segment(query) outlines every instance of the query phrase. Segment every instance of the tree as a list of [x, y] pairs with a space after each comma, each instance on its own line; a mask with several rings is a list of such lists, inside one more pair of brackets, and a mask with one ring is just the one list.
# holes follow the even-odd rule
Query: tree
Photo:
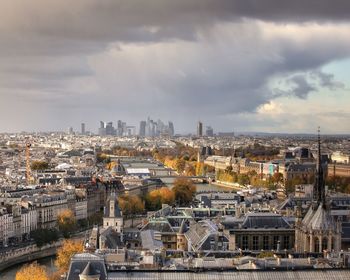
[[197, 162], [196, 165], [196, 175], [199, 176], [204, 174], [205, 173], [204, 170], [204, 163], [201, 162]]
[[48, 169], [49, 165], [48, 166], [48, 162], [44, 161], [36, 160], [31, 163], [31, 169], [34, 170], [43, 170]]
[[147, 193], [145, 197], [145, 208], [150, 211], [152, 211], [159, 210], [161, 207], [161, 198], [158, 190], [154, 190], [152, 191]]
[[175, 201], [181, 206], [188, 206], [189, 203], [191, 203], [195, 195], [196, 191], [196, 187], [193, 183], [192, 180], [184, 178], [177, 178], [174, 182], [174, 186], [172, 190], [174, 193], [175, 197]]
[[140, 197], [135, 195], [123, 195], [118, 198], [118, 204], [122, 211], [125, 216], [131, 216], [131, 217], [137, 214], [140, 214], [144, 212], [144, 205]]
[[185, 170], [185, 175], [188, 176], [194, 176], [196, 175], [196, 171], [193, 165], [191, 164], [187, 164]]
[[283, 174], [279, 172], [275, 172], [277, 173], [274, 173], [272, 177], [272, 181], [276, 184], [282, 183], [283, 181]]
[[99, 212], [97, 212], [93, 214], [87, 218], [88, 225], [102, 225], [103, 219], [103, 212], [101, 211]]
[[260, 252], [258, 256], [257, 254], [257, 258], [270, 258], [274, 256], [274, 252], [268, 251], [262, 251], [264, 252]]
[[246, 174], [238, 174], [237, 178], [237, 182], [241, 185], [245, 185], [249, 184], [250, 181], [248, 175]]
[[290, 179], [286, 181], [285, 186], [285, 195], [288, 196], [289, 194], [294, 192], [295, 190], [295, 186], [298, 185], [303, 184], [303, 179], [299, 177], [295, 177], [295, 178]]
[[33, 263], [24, 265], [21, 268], [16, 274], [16, 276], [15, 280], [49, 280], [49, 278], [46, 271], [44, 266], [39, 265], [39, 264], [35, 262]]
[[177, 171], [177, 172], [182, 173], [184, 172], [186, 164], [186, 161], [183, 159], [180, 158], [176, 160], [175, 167]]
[[106, 168], [109, 170], [111, 170], [118, 164], [114, 161], [112, 161], [106, 164]]
[[175, 200], [175, 196], [173, 191], [172, 191], [167, 187], [162, 187], [159, 191], [161, 199], [161, 203], [164, 204], [173, 204]]
[[63, 243], [62, 247], [57, 250], [57, 258], [55, 262], [55, 264], [59, 270], [63, 273], [67, 271], [68, 271], [69, 266], [71, 258], [74, 254], [80, 253], [83, 252], [83, 242], [80, 240], [65, 240]]
[[66, 209], [57, 216], [57, 221], [59, 229], [62, 233], [65, 238], [67, 238], [71, 235], [69, 234], [74, 231], [76, 227], [76, 220], [74, 214], [70, 209]]
[[31, 236], [34, 240], [36, 244], [38, 247], [42, 247], [43, 245], [57, 241], [59, 238], [59, 234], [57, 230], [55, 229], [38, 229], [32, 232], [31, 231]]
[[161, 208], [162, 204], [169, 204], [169, 205], [173, 204], [175, 200], [175, 196], [173, 192], [166, 187], [161, 187], [163, 188], [153, 190], [146, 195], [145, 199], [145, 203], [146, 209], [151, 210], [151, 211], [158, 210]]

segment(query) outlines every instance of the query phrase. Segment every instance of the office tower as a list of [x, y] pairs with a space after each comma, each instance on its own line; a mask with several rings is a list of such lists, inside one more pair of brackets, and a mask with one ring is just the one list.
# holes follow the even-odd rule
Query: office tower
[[98, 130], [98, 134], [101, 136], [105, 136], [106, 134], [106, 126], [105, 122], [101, 121], [100, 122], [100, 126]]
[[69, 127], [68, 130], [68, 134], [72, 135], [74, 132], [73, 127]]
[[212, 127], [208, 126], [207, 125], [206, 132], [206, 136], [211, 137], [213, 137], [214, 136], [213, 129]]
[[141, 121], [140, 123], [139, 136], [144, 137], [146, 136], [146, 121]]
[[174, 127], [173, 122], [169, 121], [168, 124], [169, 134], [170, 136], [174, 136], [175, 132], [174, 131]]
[[158, 119], [157, 123], [154, 124], [156, 124], [155, 131], [155, 136], [160, 136], [160, 134], [164, 133], [165, 127], [164, 123], [159, 119]]
[[153, 137], [156, 135], [156, 129], [157, 125], [156, 122], [155, 122], [148, 117], [147, 121], [146, 130], [146, 136]]
[[85, 125], [85, 123], [81, 123], [81, 134], [84, 135], [86, 134]]
[[122, 136], [123, 135], [123, 131], [122, 122], [121, 120], [118, 120], [117, 125], [117, 136]]
[[106, 126], [106, 135], [115, 135], [115, 130], [113, 126], [113, 122], [108, 122]]
[[201, 137], [202, 135], [203, 137], [203, 126], [202, 122], [199, 121], [197, 125], [197, 136]]

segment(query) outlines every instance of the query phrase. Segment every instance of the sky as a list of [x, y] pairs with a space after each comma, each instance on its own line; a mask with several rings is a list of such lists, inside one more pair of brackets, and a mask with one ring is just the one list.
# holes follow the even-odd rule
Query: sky
[[82, 122], [86, 123], [86, 129], [96, 133], [100, 120], [116, 122], [120, 119], [138, 127], [140, 120], [145, 120], [149, 116], [156, 120], [173, 121], [177, 133], [194, 133], [199, 119], [206, 126], [212, 126], [215, 131], [242, 131], [312, 133], [320, 126], [323, 133], [350, 133], [350, 16], [350, 0], [297, 0], [291, 1], [269, 0], [79, 0], [2, 0], [0, 12], [0, 132], [67, 130], [71, 126], [77, 130]]

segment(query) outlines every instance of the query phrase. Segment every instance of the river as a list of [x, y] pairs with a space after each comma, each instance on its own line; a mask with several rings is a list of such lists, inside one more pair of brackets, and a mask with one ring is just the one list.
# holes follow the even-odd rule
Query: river
[[[24, 264], [20, 264], [11, 267], [1, 272], [0, 273], [0, 279], [3, 280], [14, 280], [17, 272]], [[56, 267], [54, 266], [55, 256], [50, 257], [44, 258], [37, 260], [37, 262], [41, 265], [42, 265], [46, 267], [48, 273], [54, 272], [56, 271]]]
[[[122, 162], [126, 167], [133, 168], [145, 168], [154, 169], [156, 175], [161, 177], [163, 178], [161, 178], [164, 183], [171, 188], [175, 179], [174, 177], [165, 177], [165, 178], [162, 176], [167, 176], [168, 172], [168, 170], [164, 167], [157, 164], [153, 162], [146, 162], [144, 161], [140, 162], [134, 161], [122, 160]], [[212, 184], [195, 184], [197, 188], [197, 192], [208, 191], [233, 191], [233, 189], [229, 187], [225, 187]]]

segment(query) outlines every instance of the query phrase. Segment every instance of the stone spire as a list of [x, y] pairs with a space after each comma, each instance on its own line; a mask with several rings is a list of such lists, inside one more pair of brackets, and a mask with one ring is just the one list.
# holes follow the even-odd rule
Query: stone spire
[[314, 191], [314, 200], [318, 203], [315, 205], [319, 206], [321, 203], [324, 208], [326, 205], [325, 184], [324, 178], [324, 174], [322, 164], [321, 145], [320, 132], [320, 128], [318, 128], [318, 150], [317, 163], [315, 180]]

